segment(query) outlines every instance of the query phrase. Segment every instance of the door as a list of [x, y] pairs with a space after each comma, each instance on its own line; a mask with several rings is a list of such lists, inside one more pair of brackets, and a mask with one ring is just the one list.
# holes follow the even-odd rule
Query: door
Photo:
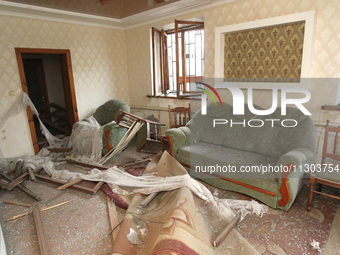
[[49, 104], [47, 88], [46, 84], [45, 75], [42, 59], [23, 59], [24, 69], [26, 80], [29, 96], [31, 100], [37, 109], [41, 108]]

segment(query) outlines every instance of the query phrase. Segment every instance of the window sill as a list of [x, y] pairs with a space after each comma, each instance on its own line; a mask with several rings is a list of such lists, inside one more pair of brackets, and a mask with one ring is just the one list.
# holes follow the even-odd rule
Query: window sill
[[148, 98], [154, 98], [171, 99], [188, 100], [199, 100], [201, 99], [200, 96], [194, 95], [196, 96], [184, 96], [186, 97], [182, 96], [178, 97], [177, 96], [176, 94], [163, 94], [161, 95], [156, 96], [152, 95], [147, 95]]

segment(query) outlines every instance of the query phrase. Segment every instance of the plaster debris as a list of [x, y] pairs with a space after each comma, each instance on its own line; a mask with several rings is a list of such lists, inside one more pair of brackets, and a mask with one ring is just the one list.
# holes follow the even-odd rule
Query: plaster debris
[[139, 240], [138, 235], [136, 231], [133, 230], [135, 229], [130, 228], [130, 233], [127, 235], [126, 236], [129, 241], [133, 244], [140, 245], [141, 243], [140, 238]]
[[321, 251], [319, 246], [319, 242], [316, 242], [313, 238], [313, 241], [309, 244], [311, 245], [313, 249], [320, 251]]

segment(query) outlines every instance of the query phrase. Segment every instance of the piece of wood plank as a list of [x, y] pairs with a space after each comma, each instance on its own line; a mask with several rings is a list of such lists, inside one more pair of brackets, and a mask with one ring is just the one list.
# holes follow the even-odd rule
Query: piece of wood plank
[[131, 163], [123, 164], [122, 167], [126, 167], [135, 165], [143, 163], [148, 162], [152, 159], [150, 158], [147, 159], [138, 161], [136, 161]]
[[[20, 184], [16, 186], [28, 195], [35, 199], [35, 200], [40, 201], [41, 201], [41, 198], [38, 196], [33, 192], [32, 191], [21, 184]], [[0, 175], [1, 175], [6, 179], [9, 181], [13, 181], [13, 179], [4, 173], [1, 173], [0, 171]]]
[[47, 255], [52, 254], [52, 247], [47, 233], [43, 215], [41, 209], [39, 205], [38, 205], [34, 207], [33, 212], [38, 237], [39, 243], [40, 251], [42, 255]]
[[[36, 175], [38, 174], [34, 175], [39, 179], [44, 181], [52, 183], [58, 185], [64, 185], [68, 183], [66, 182], [61, 181], [54, 179], [53, 179], [49, 177], [41, 175]], [[69, 187], [69, 188], [84, 192], [90, 194], [94, 194], [94, 189], [86, 187], [84, 187], [76, 184]]]
[[118, 216], [115, 204], [114, 204], [112, 199], [111, 198], [107, 196], [107, 204], [109, 216], [110, 222], [110, 228], [112, 231], [112, 248], [114, 243], [120, 228], [119, 226], [117, 227], [116, 227], [119, 223]]
[[15, 172], [16, 169], [11, 169], [13, 170], [10, 170], [6, 172], [4, 173], [8, 175], [9, 175]]
[[22, 206], [29, 207], [33, 206], [35, 204], [26, 204], [13, 201], [7, 200], [5, 200], [4, 203], [16, 205]]
[[25, 173], [20, 176], [9, 183], [8, 191], [12, 190], [15, 187], [24, 181], [28, 176], [28, 172], [26, 173]]
[[[48, 210], [61, 206], [70, 202], [71, 201], [75, 200], [76, 199], [72, 199], [67, 201], [48, 207], [45, 207], [41, 209], [41, 211], [45, 211]], [[28, 211], [28, 212], [23, 213], [15, 216], [8, 219], [7, 220], [7, 221], [11, 221], [27, 215], [31, 213], [32, 213], [32, 211]]]
[[48, 151], [53, 152], [67, 152], [72, 151], [72, 148], [48, 148]]
[[0, 186], [3, 188], [8, 189], [9, 185], [10, 184], [2, 180], [0, 180]]
[[58, 187], [58, 188], [56, 189], [61, 190], [65, 189], [76, 184], [85, 181], [82, 179], [77, 179], [75, 180], [70, 182]]
[[137, 207], [137, 208], [141, 209], [139, 208], [144, 208], [146, 206], [157, 196], [158, 192], [156, 192], [149, 194]]
[[215, 240], [213, 243], [214, 248], [215, 247], [218, 247], [225, 239], [230, 233], [238, 223], [240, 221], [241, 217], [241, 213], [239, 212], [228, 225], [220, 234]]
[[107, 170], [108, 168], [109, 167], [102, 166], [91, 164], [80, 162], [71, 160], [67, 160], [65, 161], [69, 164], [77, 165], [87, 168], [91, 168], [91, 169], [95, 168], [101, 170]]
[[33, 171], [31, 167], [28, 167], [27, 170], [29, 174], [29, 177], [31, 181], [36, 181], [36, 178]]
[[17, 177], [21, 176], [22, 172], [21, 173], [23, 165], [22, 161], [18, 161], [16, 164], [15, 173], [15, 177]]
[[103, 181], [99, 181], [95, 186], [93, 189], [93, 194], [96, 194], [101, 187], [102, 187], [105, 182]]

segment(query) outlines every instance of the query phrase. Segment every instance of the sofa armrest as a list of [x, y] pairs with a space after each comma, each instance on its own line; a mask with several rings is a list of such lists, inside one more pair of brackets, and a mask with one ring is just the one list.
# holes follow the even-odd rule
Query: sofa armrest
[[301, 183], [299, 179], [303, 179], [304, 169], [304, 164], [309, 162], [314, 158], [314, 154], [311, 150], [304, 148], [298, 148], [292, 150], [285, 154], [278, 160], [277, 165], [285, 167], [281, 178], [278, 179], [280, 190], [282, 197], [278, 204], [279, 206], [284, 207], [290, 202], [294, 201], [294, 200], [298, 193], [300, 189]]
[[177, 151], [180, 147], [186, 146], [190, 144], [190, 136], [191, 132], [189, 128], [187, 127], [178, 127], [180, 128], [175, 128], [169, 129], [165, 132], [165, 136], [171, 139], [167, 139], [169, 140], [170, 152], [171, 155], [174, 156], [176, 155]]
[[103, 126], [102, 125], [103, 131], [103, 135], [102, 139], [103, 143], [103, 153], [106, 153], [106, 150], [109, 151], [118, 144], [126, 132], [127, 129], [119, 126], [116, 122], [113, 121]]
[[310, 150], [306, 148], [298, 148], [292, 150], [280, 157], [277, 163], [277, 165], [281, 165], [294, 164], [296, 167], [301, 166], [302, 166], [302, 164], [308, 160], [313, 158], [314, 157], [314, 153]]

